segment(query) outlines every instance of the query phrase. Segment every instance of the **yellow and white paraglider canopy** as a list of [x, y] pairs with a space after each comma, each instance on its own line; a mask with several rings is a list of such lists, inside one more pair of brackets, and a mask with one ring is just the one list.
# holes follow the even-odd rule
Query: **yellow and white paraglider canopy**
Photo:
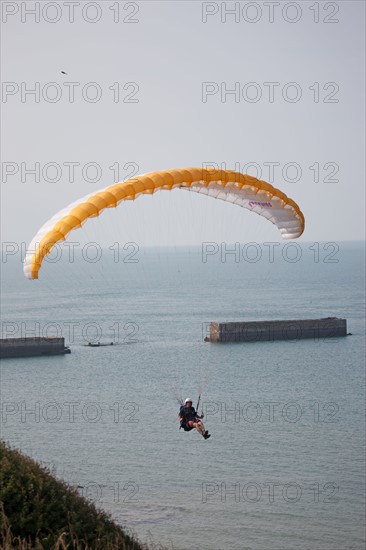
[[278, 189], [266, 182], [234, 171], [225, 170], [194, 168], [185, 168], [153, 172], [138, 176], [123, 182], [115, 184], [81, 198], [59, 211], [41, 227], [29, 245], [24, 262], [24, 275], [30, 279], [37, 279], [44, 258], [52, 249], [57, 242], [64, 241], [70, 232], [80, 227], [90, 218], [98, 216], [107, 208], [117, 207], [122, 201], [133, 200], [143, 194], [151, 194], [160, 190], [171, 190], [176, 188], [188, 190], [233, 203], [256, 213], [266, 218], [278, 227], [284, 239], [298, 238], [304, 231], [305, 222], [303, 214], [297, 204]]

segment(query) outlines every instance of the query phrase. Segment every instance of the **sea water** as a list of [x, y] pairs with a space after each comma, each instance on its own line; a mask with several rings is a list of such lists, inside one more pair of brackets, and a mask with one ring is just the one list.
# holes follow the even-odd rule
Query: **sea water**
[[[63, 335], [72, 352], [64, 356], [4, 359], [1, 366], [2, 438], [48, 467], [56, 476], [67, 481], [142, 540], [176, 550], [196, 549], [219, 550], [339, 550], [364, 548], [365, 398], [364, 243], [300, 243], [301, 254], [280, 245], [271, 250], [264, 244], [229, 254], [230, 247], [193, 248], [141, 249], [138, 254], [116, 258], [115, 251], [105, 251], [97, 262], [78, 256], [44, 264], [39, 281], [25, 280], [19, 256], [2, 258], [2, 337]], [[346, 317], [350, 336], [337, 338], [224, 344], [204, 343], [209, 321], [327, 318]], [[207, 442], [195, 432], [186, 433], [178, 427], [179, 398], [191, 397], [195, 405], [200, 391], [206, 426], [213, 435]], [[99, 347], [87, 346], [88, 342], [111, 344]]]

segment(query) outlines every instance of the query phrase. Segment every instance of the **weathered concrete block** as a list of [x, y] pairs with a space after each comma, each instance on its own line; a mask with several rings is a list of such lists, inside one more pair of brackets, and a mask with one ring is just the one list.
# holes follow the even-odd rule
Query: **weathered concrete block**
[[235, 322], [219, 323], [211, 322], [209, 337], [204, 340], [211, 342], [250, 342], [280, 340], [297, 340], [307, 338], [312, 338], [316, 340], [319, 338], [339, 337], [347, 335], [347, 324], [346, 319], [327, 317], [329, 318], [304, 320], [275, 320], [271, 321]]
[[65, 341], [63, 337], [31, 337], [27, 338], [18, 338], [0, 339], [0, 358], [21, 357], [46, 355], [56, 355], [70, 353], [70, 349], [65, 346]]

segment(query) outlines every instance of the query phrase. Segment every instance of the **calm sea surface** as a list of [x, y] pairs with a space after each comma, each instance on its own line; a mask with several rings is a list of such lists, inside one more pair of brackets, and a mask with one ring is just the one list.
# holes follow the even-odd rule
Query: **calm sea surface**
[[[261, 258], [251, 263], [258, 249], [246, 250], [236, 263], [234, 255], [211, 254], [204, 264], [199, 248], [146, 249], [129, 258], [127, 249], [116, 263], [112, 251], [103, 251], [102, 261], [91, 263], [77, 256], [72, 264], [63, 255], [60, 261], [45, 266], [38, 281], [24, 280], [20, 260], [17, 256], [2, 262], [2, 337], [63, 334], [73, 353], [63, 356], [3, 360], [1, 366], [2, 438], [49, 467], [59, 477], [65, 479], [144, 541], [160, 543], [174, 550], [295, 550], [360, 550], [364, 548], [365, 478], [365, 397], [364, 248], [362, 243], [339, 243], [339, 249], [302, 242], [298, 262], [284, 260], [282, 242], [276, 249], [271, 263], [268, 246], [260, 245]], [[202, 342], [209, 321], [318, 318], [330, 316], [347, 317], [349, 337], [333, 339], [216, 345]], [[206, 442], [196, 433], [185, 433], [177, 428], [178, 397], [192, 397], [195, 402], [201, 389], [206, 424], [213, 437]], [[86, 346], [89, 341], [115, 344], [96, 348]]]

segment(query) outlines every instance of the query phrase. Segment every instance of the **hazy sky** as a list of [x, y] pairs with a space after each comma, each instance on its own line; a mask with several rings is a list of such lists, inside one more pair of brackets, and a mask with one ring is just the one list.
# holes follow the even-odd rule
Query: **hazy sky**
[[[118, 163], [122, 180], [133, 170], [138, 173], [211, 163], [250, 173], [273, 183], [299, 204], [306, 218], [305, 241], [332, 241], [364, 238], [364, 211], [365, 197], [364, 150], [365, 3], [361, 1], [321, 2], [207, 2], [191, 1], [80, 2], [2, 2], [2, 202], [2, 241], [29, 242], [40, 226], [57, 211], [79, 197], [113, 183]], [[142, 244], [200, 244], [202, 240], [253, 241], [276, 241], [282, 239], [276, 228], [262, 218], [237, 207], [180, 190], [139, 199], [111, 213], [106, 211], [95, 226], [96, 237], [103, 245], [114, 238], [138, 241]], [[39, 86], [39, 96], [24, 93]], [[33, 167], [40, 174], [25, 173]]]

